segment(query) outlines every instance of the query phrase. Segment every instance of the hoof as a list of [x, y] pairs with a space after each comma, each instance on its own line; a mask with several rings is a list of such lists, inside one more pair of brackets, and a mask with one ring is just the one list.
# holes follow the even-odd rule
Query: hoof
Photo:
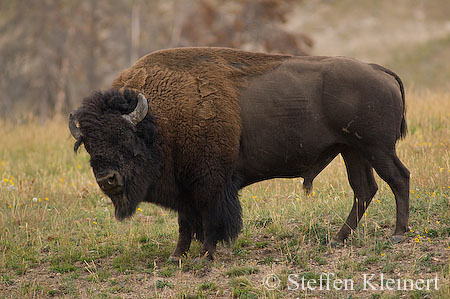
[[331, 248], [339, 248], [343, 247], [343, 243], [344, 245], [343, 241], [341, 241], [333, 239], [329, 244]]
[[407, 238], [403, 235], [394, 235], [390, 238], [392, 242], [392, 243], [396, 244], [401, 243]]
[[209, 264], [209, 263], [213, 261], [214, 260], [207, 258], [209, 257], [205, 257], [201, 256], [202, 257], [197, 257], [193, 259], [193, 264], [200, 266], [204, 266]]
[[208, 252], [201, 254], [197, 257], [194, 259], [194, 263], [199, 264], [203, 264], [201, 263], [212, 261], [214, 260], [214, 256], [209, 254]]
[[179, 263], [179, 262], [182, 258], [183, 257], [179, 256], [170, 255], [168, 259], [169, 262], [174, 263]]

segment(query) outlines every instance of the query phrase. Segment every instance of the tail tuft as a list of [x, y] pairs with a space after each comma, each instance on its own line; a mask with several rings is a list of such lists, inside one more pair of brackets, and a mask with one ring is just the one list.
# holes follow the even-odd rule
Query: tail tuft
[[406, 137], [408, 131], [407, 126], [406, 120], [405, 117], [405, 111], [402, 118], [402, 119], [400, 131], [400, 139], [402, 139]]

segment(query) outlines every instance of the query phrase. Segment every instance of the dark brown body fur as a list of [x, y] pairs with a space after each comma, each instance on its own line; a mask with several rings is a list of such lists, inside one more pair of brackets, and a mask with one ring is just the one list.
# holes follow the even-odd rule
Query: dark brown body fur
[[316, 176], [340, 152], [346, 164], [350, 183], [355, 193], [355, 200], [352, 212], [334, 240], [342, 242], [355, 227], [377, 190], [372, 168], [392, 187], [397, 203], [397, 224], [393, 241], [400, 241], [407, 227], [409, 214], [409, 173], [394, 153], [396, 141], [406, 133], [404, 93], [402, 83], [396, 74], [380, 66], [363, 63], [348, 58], [312, 57], [298, 57], [252, 53], [222, 48], [181, 48], [155, 52], [142, 58], [113, 81], [112, 89], [128, 88], [143, 93], [149, 101], [149, 114], [155, 119], [159, 152], [163, 160], [155, 192], [148, 191], [146, 197], [132, 200], [154, 202], [179, 211], [180, 237], [173, 258], [187, 252], [192, 236], [204, 241], [204, 251], [212, 257], [217, 241], [235, 239], [241, 228], [241, 211], [237, 196], [238, 189], [255, 182], [276, 177], [304, 177], [304, 188], [309, 191]]

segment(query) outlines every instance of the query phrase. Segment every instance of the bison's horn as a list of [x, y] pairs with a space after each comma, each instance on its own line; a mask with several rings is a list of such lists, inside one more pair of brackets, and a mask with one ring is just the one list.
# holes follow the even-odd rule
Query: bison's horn
[[69, 116], [69, 128], [71, 133], [76, 140], [78, 140], [82, 135], [81, 131], [77, 124], [78, 124], [78, 121], [77, 121], [72, 113], [70, 113]]
[[148, 102], [144, 95], [140, 93], [138, 95], [138, 102], [136, 106], [135, 110], [128, 114], [123, 115], [121, 116], [130, 122], [134, 125], [138, 124], [138, 123], [144, 119], [147, 114], [148, 110]]

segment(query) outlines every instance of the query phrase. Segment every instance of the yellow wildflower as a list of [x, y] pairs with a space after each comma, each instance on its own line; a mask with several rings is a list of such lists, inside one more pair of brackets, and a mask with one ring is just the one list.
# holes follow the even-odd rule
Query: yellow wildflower
[[141, 208], [137, 208], [137, 210], [142, 212], [142, 209]]

